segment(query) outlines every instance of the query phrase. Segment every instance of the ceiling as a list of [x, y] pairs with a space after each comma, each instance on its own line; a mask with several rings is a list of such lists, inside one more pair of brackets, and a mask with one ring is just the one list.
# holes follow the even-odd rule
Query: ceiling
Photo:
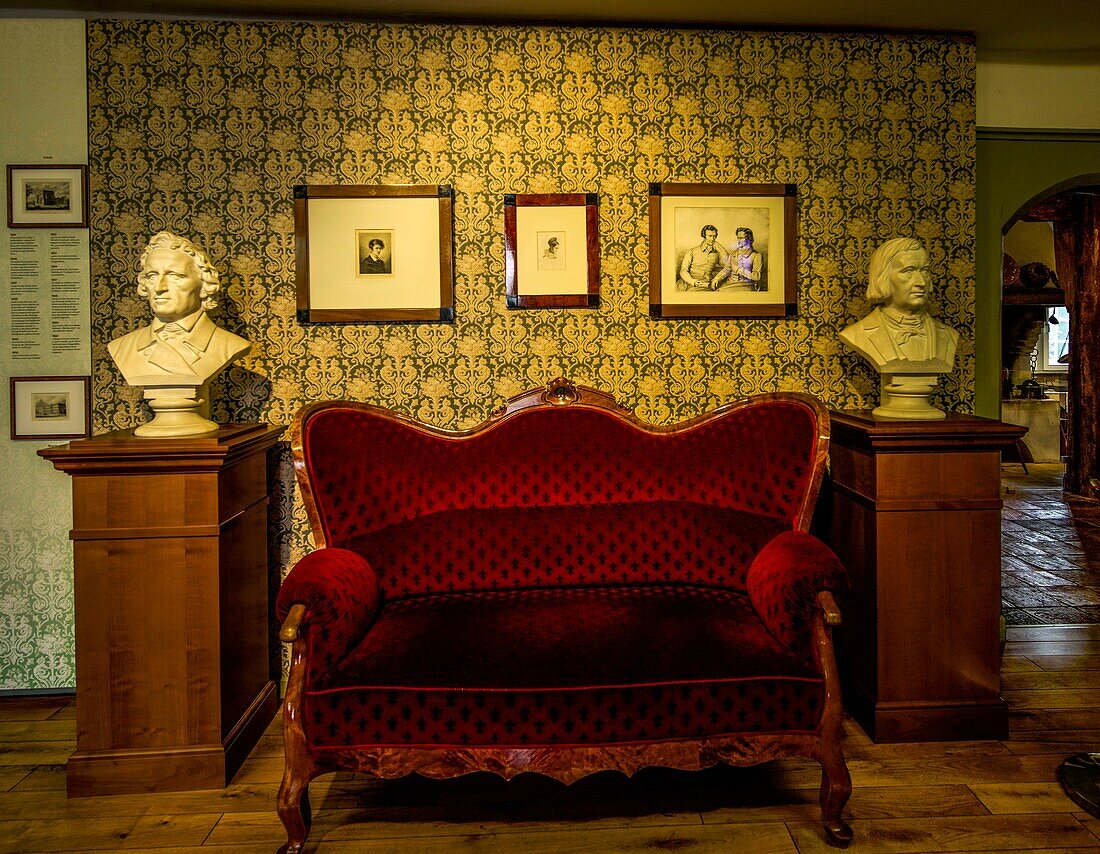
[[667, 0], [467, 0], [261, 0], [184, 0], [172, 3], [137, 0], [86, 2], [79, 0], [0, 0], [0, 16], [68, 15], [105, 17], [228, 17], [454, 21], [705, 26], [830, 30], [885, 30], [974, 33], [980, 55], [987, 59], [1009, 54], [1013, 60], [1100, 62], [1100, 4], [1095, 0], [1010, 0], [978, 2], [962, 0], [775, 0], [766, 1], [720, 0], [672, 3]]

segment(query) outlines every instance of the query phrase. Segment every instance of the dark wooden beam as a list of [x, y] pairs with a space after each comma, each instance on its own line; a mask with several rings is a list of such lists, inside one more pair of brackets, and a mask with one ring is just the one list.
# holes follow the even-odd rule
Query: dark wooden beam
[[1054, 223], [1055, 270], [1067, 304], [1072, 298], [1076, 283], [1077, 277], [1076, 239], [1077, 231], [1076, 223], [1072, 220], [1061, 220]]
[[1070, 191], [1059, 194], [1034, 205], [1020, 218], [1024, 221], [1031, 222], [1043, 222], [1072, 221], [1074, 216], [1073, 205], [1074, 192]]
[[1070, 318], [1069, 409], [1069, 449], [1064, 486], [1066, 493], [1100, 499], [1100, 420], [1096, 417], [1100, 410], [1100, 197], [1090, 194], [1075, 194], [1074, 209], [1076, 227], [1075, 252], [1075, 282], [1064, 283], [1067, 294], [1067, 307]]

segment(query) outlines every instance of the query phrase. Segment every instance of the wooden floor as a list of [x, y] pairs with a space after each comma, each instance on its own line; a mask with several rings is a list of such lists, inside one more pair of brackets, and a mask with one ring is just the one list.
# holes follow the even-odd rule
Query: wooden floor
[[[693, 774], [651, 768], [630, 779], [614, 774], [600, 774], [568, 787], [534, 776], [506, 783], [485, 774], [439, 783], [418, 778], [382, 783], [345, 774], [322, 777], [311, 786], [315, 815], [310, 852], [617, 852], [626, 851], [825, 852], [816, 802], [820, 770], [811, 762], [786, 760], [753, 769], [719, 768]], [[854, 852], [1100, 851], [1100, 821], [1079, 810], [1062, 792], [1054, 777], [1057, 766], [1071, 752], [1100, 750], [1100, 622], [1085, 625], [1008, 627], [1002, 683], [1012, 711], [1009, 741], [875, 746], [850, 720], [846, 726], [845, 748], [855, 789], [847, 810], [855, 833]], [[63, 699], [0, 699], [0, 852], [148, 851], [271, 852], [285, 839], [273, 807], [282, 769], [281, 738], [276, 720], [230, 787], [222, 791], [66, 800], [63, 764], [75, 745], [73, 703]], [[1058, 544], [1050, 539], [1045, 553], [1056, 556]]]

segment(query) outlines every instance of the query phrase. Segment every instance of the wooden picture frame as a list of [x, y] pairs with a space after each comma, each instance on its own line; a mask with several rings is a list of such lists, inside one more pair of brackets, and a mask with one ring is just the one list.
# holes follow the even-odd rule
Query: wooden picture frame
[[88, 170], [86, 165], [74, 164], [61, 165], [49, 164], [20, 164], [7, 166], [7, 228], [87, 228], [89, 203]]
[[381, 185], [301, 185], [294, 187], [296, 258], [297, 316], [302, 323], [407, 322], [453, 322], [454, 250], [453, 189], [446, 185], [385, 186]]
[[595, 308], [599, 306], [599, 194], [585, 194], [537, 194], [505, 195], [504, 205], [507, 308], [512, 309], [573, 308]]
[[702, 184], [656, 183], [650, 184], [650, 312], [652, 317], [793, 317], [797, 307], [797, 255], [796, 204], [797, 188], [791, 184]]
[[83, 438], [90, 435], [90, 375], [78, 376], [27, 376], [10, 378], [10, 439], [15, 440], [43, 440]]

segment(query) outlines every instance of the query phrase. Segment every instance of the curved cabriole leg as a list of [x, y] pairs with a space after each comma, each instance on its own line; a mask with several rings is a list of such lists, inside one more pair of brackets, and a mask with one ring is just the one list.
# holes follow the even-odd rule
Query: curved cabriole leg
[[842, 741], [842, 724], [843, 714], [839, 681], [832, 644], [831, 627], [840, 624], [840, 613], [830, 592], [822, 591], [817, 596], [818, 609], [814, 614], [812, 626], [815, 658], [825, 685], [825, 700], [819, 730], [820, 743], [819, 758], [822, 768], [820, 799], [824, 829], [829, 844], [845, 849], [852, 842], [853, 832], [841, 815], [851, 793], [851, 778], [843, 756]]
[[853, 837], [853, 830], [843, 819], [842, 812], [850, 796], [852, 788], [850, 775], [839, 747], [828, 744], [823, 746], [820, 798], [823, 825], [828, 842], [836, 847], [847, 848]]
[[278, 795], [277, 812], [287, 832], [287, 842], [278, 849], [278, 854], [299, 854], [303, 851], [306, 838], [310, 829], [312, 816], [308, 793], [308, 779], [298, 779], [287, 767]]
[[308, 786], [314, 772], [306, 744], [302, 721], [302, 698], [305, 675], [305, 640], [299, 636], [294, 639], [291, 654], [291, 664], [283, 710], [283, 725], [285, 760], [285, 769], [277, 800], [277, 812], [287, 832], [287, 843], [279, 849], [279, 854], [301, 854], [311, 825], [312, 815], [308, 794]]

